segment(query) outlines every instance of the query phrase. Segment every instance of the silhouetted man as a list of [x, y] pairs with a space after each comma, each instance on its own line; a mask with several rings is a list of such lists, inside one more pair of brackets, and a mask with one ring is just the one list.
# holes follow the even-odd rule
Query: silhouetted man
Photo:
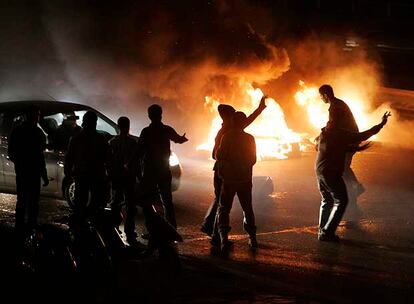
[[121, 133], [109, 141], [110, 150], [109, 175], [112, 185], [112, 189], [111, 208], [115, 218], [119, 218], [122, 202], [125, 202], [127, 212], [124, 227], [124, 231], [126, 235], [128, 243], [132, 245], [136, 243], [135, 223], [136, 207], [136, 203], [134, 197], [134, 192], [138, 170], [137, 150], [138, 144], [137, 139], [129, 134], [130, 128], [130, 120], [126, 117], [120, 117], [118, 120], [118, 126]]
[[[39, 121], [40, 113], [39, 109], [34, 106], [30, 106], [26, 113], [26, 120], [20, 125], [13, 129], [9, 140], [8, 151], [8, 155], [10, 159], [14, 164], [16, 176], [16, 181], [17, 197], [15, 219], [15, 229], [20, 238], [26, 229], [32, 229], [36, 228], [39, 209], [40, 185], [41, 179], [43, 179], [43, 186], [47, 186], [49, 182], [47, 174], [44, 154], [44, 150], [46, 145], [46, 139], [43, 132], [37, 125]], [[26, 210], [28, 215], [27, 224], [25, 228], [25, 219]]]
[[244, 131], [247, 121], [246, 115], [242, 112], [235, 112], [232, 121], [233, 126], [231, 130], [225, 133], [222, 139], [216, 156], [219, 163], [219, 174], [222, 180], [222, 186], [218, 209], [218, 229], [220, 237], [222, 251], [229, 249], [230, 243], [228, 239], [228, 235], [230, 228], [229, 221], [229, 217], [234, 197], [237, 193], [244, 215], [244, 229], [250, 236], [249, 245], [253, 248], [257, 247], [255, 219], [252, 206], [252, 170], [253, 166], [256, 162], [256, 147], [254, 137]]
[[343, 178], [346, 154], [350, 145], [361, 142], [378, 133], [387, 122], [388, 117], [391, 113], [387, 112], [383, 115], [381, 123], [362, 133], [353, 133], [342, 129], [334, 128], [323, 128], [319, 138], [318, 151], [315, 169], [317, 177], [319, 190], [322, 198], [320, 207], [318, 240], [322, 241], [338, 242], [339, 238], [335, 233], [345, 211], [348, 201], [348, 197], [345, 184]]
[[96, 112], [88, 111], [84, 114], [82, 124], [83, 130], [78, 134], [74, 136], [70, 139], [65, 159], [65, 164], [64, 171], [66, 176], [74, 178], [75, 183], [74, 214], [76, 218], [82, 220], [93, 216], [105, 207], [108, 199], [108, 188], [106, 168], [107, 164], [109, 146], [105, 137], [96, 131], [97, 117]]
[[170, 146], [170, 141], [181, 144], [189, 140], [185, 136], [185, 134], [181, 136], [171, 127], [162, 123], [162, 110], [161, 106], [155, 104], [148, 107], [148, 114], [151, 124], [142, 130], [139, 140], [139, 152], [142, 158], [143, 168], [143, 174], [140, 185], [145, 193], [144, 198], [147, 202], [160, 192], [164, 211], [164, 217], [172, 226], [177, 227], [172, 197], [171, 185], [172, 177], [169, 165], [169, 158], [171, 153]]
[[[220, 196], [222, 185], [222, 181], [219, 175], [218, 168], [218, 164], [216, 155], [221, 141], [225, 133], [231, 130], [232, 124], [231, 126], [232, 117], [236, 111], [232, 106], [224, 104], [220, 104], [218, 107], [219, 114], [223, 121], [221, 129], [218, 132], [215, 139], [215, 144], [212, 153], [212, 158], [216, 160], [213, 168], [214, 174], [213, 182], [214, 186], [214, 192], [215, 196], [214, 200], [211, 204], [205, 216], [203, 223], [200, 230], [210, 236], [212, 236], [214, 229], [216, 218], [217, 213], [218, 203]], [[263, 96], [261, 100], [258, 108], [246, 119], [246, 123], [245, 127], [251, 124], [261, 113], [266, 107], [265, 100], [267, 96]]]
[[76, 121], [79, 117], [75, 115], [71, 114], [66, 114], [64, 120], [63, 120], [61, 125], [57, 128], [55, 133], [54, 136], [55, 141], [54, 143], [55, 149], [62, 151], [66, 151], [67, 150], [69, 141], [71, 137], [81, 132], [82, 128], [81, 127], [77, 125]]
[[[333, 89], [330, 85], [324, 84], [318, 89], [322, 100], [330, 105], [329, 110], [329, 119], [326, 126], [327, 128], [342, 129], [354, 133], [359, 132], [359, 128], [351, 111], [347, 104], [343, 101], [335, 97]], [[348, 190], [348, 195], [354, 199], [349, 200], [350, 204], [348, 208], [350, 212], [350, 216], [352, 220], [356, 217], [359, 210], [356, 204], [356, 197], [360, 194], [365, 191], [363, 185], [358, 180], [351, 167], [352, 160], [353, 156], [357, 150], [359, 143], [350, 145], [350, 151], [346, 154], [343, 178], [349, 183]]]

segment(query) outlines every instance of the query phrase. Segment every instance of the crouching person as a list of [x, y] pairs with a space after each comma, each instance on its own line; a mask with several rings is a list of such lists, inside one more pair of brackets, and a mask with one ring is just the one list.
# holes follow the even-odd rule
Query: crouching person
[[257, 248], [255, 219], [252, 206], [252, 170], [253, 166], [256, 162], [256, 147], [254, 137], [244, 131], [246, 124], [246, 115], [242, 112], [236, 112], [233, 117], [233, 128], [224, 135], [221, 141], [217, 154], [217, 159], [219, 163], [219, 174], [222, 179], [222, 187], [218, 210], [218, 228], [222, 251], [227, 251], [231, 245], [228, 236], [230, 230], [229, 221], [229, 217], [234, 197], [237, 193], [244, 215], [244, 229], [250, 236], [249, 245], [253, 248]]

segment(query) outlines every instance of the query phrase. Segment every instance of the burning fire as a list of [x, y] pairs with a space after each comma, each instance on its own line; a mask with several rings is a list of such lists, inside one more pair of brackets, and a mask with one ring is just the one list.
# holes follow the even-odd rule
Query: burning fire
[[[315, 129], [313, 134], [299, 133], [292, 131], [287, 125], [283, 111], [279, 104], [272, 98], [266, 98], [266, 104], [267, 106], [263, 113], [245, 130], [256, 138], [257, 156], [259, 160], [270, 158], [286, 159], [295, 145], [301, 152], [307, 148], [306, 142], [318, 135], [320, 129], [325, 126], [328, 120], [328, 111], [329, 105], [325, 104], [320, 98], [318, 88], [306, 86], [304, 82], [300, 80], [299, 84], [300, 88], [294, 96], [297, 103], [306, 109], [308, 120]], [[342, 87], [338, 87], [339, 96], [343, 97], [353, 113], [360, 130], [366, 130], [377, 122], [378, 116], [369, 112], [369, 105], [366, 101], [367, 97], [361, 94], [364, 92], [355, 88], [350, 84], [343, 84]], [[215, 116], [212, 122], [208, 139], [206, 142], [197, 147], [197, 150], [203, 150], [212, 151], [214, 144], [214, 139], [221, 127], [222, 121], [217, 111], [218, 104], [222, 103], [220, 99], [213, 96], [205, 96], [205, 105]], [[258, 88], [254, 89], [250, 83], [246, 83], [244, 89], [245, 95], [244, 106], [238, 107], [237, 109], [249, 115], [257, 108], [263, 95], [262, 91]], [[347, 92], [347, 94], [342, 94], [342, 92]]]
[[[361, 131], [365, 130], [377, 123], [378, 117], [372, 115], [367, 98], [363, 93], [365, 92], [359, 88], [356, 88], [350, 83], [344, 83], [334, 89], [339, 92], [338, 96], [345, 101], [350, 108], [354, 116], [360, 130]], [[309, 122], [315, 127], [315, 131], [318, 132], [321, 128], [325, 126], [328, 120], [328, 112], [329, 104], [324, 104], [319, 95], [318, 87], [308, 87], [303, 81], [299, 81], [300, 90], [296, 92], [295, 97], [296, 102], [301, 106], [305, 107], [307, 112]]]
[[[292, 145], [296, 144], [300, 148], [301, 135], [291, 130], [287, 125], [282, 108], [273, 98], [267, 98], [266, 103], [267, 107], [263, 112], [250, 126], [246, 128], [246, 131], [254, 136], [256, 140], [257, 152], [257, 156], [259, 160], [266, 158], [270, 158], [287, 159], [287, 154], [293, 150]], [[207, 142], [197, 147], [198, 150], [206, 150], [211, 151], [214, 146], [214, 139], [221, 126], [222, 121], [217, 111], [217, 107], [221, 102], [220, 100], [211, 96], [205, 96], [205, 106], [209, 108], [211, 112], [215, 112], [216, 114], [212, 122], [209, 136]], [[245, 95], [244, 106], [237, 108], [249, 115], [257, 108], [264, 93], [258, 88], [254, 89], [250, 83], [245, 83]]]

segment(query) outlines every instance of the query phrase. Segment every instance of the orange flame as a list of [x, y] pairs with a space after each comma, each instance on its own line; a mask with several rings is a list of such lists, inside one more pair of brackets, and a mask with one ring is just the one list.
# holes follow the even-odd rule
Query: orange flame
[[[250, 126], [246, 128], [246, 131], [254, 136], [256, 140], [257, 152], [257, 156], [259, 160], [266, 158], [271, 158], [286, 159], [288, 153], [292, 151], [292, 144], [301, 142], [301, 135], [288, 128], [283, 111], [279, 104], [273, 98], [267, 98], [266, 103], [267, 107], [262, 113]], [[209, 108], [211, 112], [216, 112], [216, 114], [212, 122], [209, 136], [207, 142], [197, 147], [197, 150], [206, 150], [211, 151], [214, 146], [214, 140], [217, 133], [221, 126], [222, 121], [217, 113], [217, 107], [220, 103], [220, 100], [207, 95], [205, 98], [205, 106]], [[245, 84], [246, 105], [241, 107], [239, 110], [244, 112], [248, 115], [254, 111], [258, 106], [263, 95], [262, 91], [258, 88], [254, 89], [250, 83]]]
[[[372, 112], [370, 108], [370, 103], [363, 89], [355, 87], [353, 83], [347, 82], [343, 82], [334, 88], [349, 107], [353, 114], [360, 130], [361, 131], [368, 129], [378, 122], [378, 108], [376, 111]], [[299, 81], [300, 90], [295, 93], [295, 99], [298, 104], [306, 108], [309, 121], [315, 129], [315, 134], [316, 136], [320, 129], [326, 125], [329, 116], [328, 111], [329, 105], [324, 103], [321, 99], [317, 87], [308, 87], [303, 81]], [[374, 139], [377, 137], [373, 137], [370, 139]]]
[[[313, 134], [298, 133], [291, 130], [288, 126], [286, 122], [283, 110], [275, 100], [271, 98], [266, 99], [266, 108], [262, 113], [245, 131], [255, 136], [257, 149], [257, 156], [259, 160], [270, 158], [286, 159], [293, 148], [294, 143], [303, 151], [310, 147], [309, 140], [319, 134], [320, 129], [326, 125], [329, 117], [328, 111], [329, 105], [324, 103], [321, 99], [317, 87], [308, 87], [303, 81], [299, 81], [300, 88], [294, 96], [297, 103], [306, 109], [308, 120], [314, 128]], [[367, 129], [378, 122], [379, 112], [383, 110], [383, 106], [370, 113], [370, 104], [364, 91], [359, 88], [354, 87], [352, 83], [345, 82], [335, 88], [339, 94], [349, 106], [361, 131]], [[212, 151], [215, 141], [215, 137], [221, 127], [222, 121], [217, 112], [217, 107], [221, 102], [221, 100], [212, 96], [206, 96], [204, 106], [216, 115], [212, 121], [208, 139], [206, 142], [198, 146], [196, 150], [203, 150]], [[250, 83], [245, 83], [244, 91], [246, 102], [238, 109], [248, 115], [254, 111], [258, 106], [263, 95], [262, 91], [258, 88], [254, 89]]]

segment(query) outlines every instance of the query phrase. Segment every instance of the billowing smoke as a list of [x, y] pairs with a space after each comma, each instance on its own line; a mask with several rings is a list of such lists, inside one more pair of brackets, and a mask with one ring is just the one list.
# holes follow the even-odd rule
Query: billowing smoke
[[224, 101], [233, 98], [240, 80], [263, 84], [278, 77], [289, 69], [289, 59], [285, 50], [266, 40], [265, 36], [255, 30], [264, 22], [268, 22], [270, 18], [260, 7], [248, 5], [242, 1], [226, 1], [184, 1], [130, 2], [104, 5], [97, 7], [93, 4], [64, 5], [52, 2], [47, 4], [44, 20], [49, 30], [60, 59], [66, 63], [65, 70], [70, 82], [94, 105], [104, 107], [106, 111], [130, 115], [134, 119], [140, 121], [139, 128], [145, 124], [145, 110], [147, 105], [155, 100], [163, 104], [167, 110], [167, 123], [171, 118], [171, 113], [178, 114], [173, 118], [174, 123], [183, 126], [195, 125], [194, 134], [200, 133], [209, 122], [194, 124], [202, 118], [206, 111], [203, 107], [204, 97], [208, 94], [220, 95]]
[[[349, 97], [363, 99], [365, 110], [373, 113], [372, 123], [381, 116], [374, 109], [383, 110], [391, 100], [381, 99], [381, 68], [378, 57], [368, 49], [361, 46], [349, 52], [343, 51], [345, 34], [339, 33], [335, 36], [324, 36], [310, 32], [305, 35], [294, 33], [280, 23], [274, 11], [272, 17], [260, 1], [235, 1], [231, 0], [201, 1], [180, 0], [150, 2], [124, 1], [117, 3], [78, 1], [71, 2], [55, 1], [36, 1], [3, 5], [0, 33], [5, 43], [1, 45], [0, 94], [1, 99], [39, 98], [50, 99], [48, 95], [61, 100], [71, 100], [89, 104], [105, 112], [114, 120], [120, 115], [128, 115], [132, 120], [133, 131], [137, 133], [147, 123], [146, 109], [149, 104], [156, 102], [163, 105], [166, 113], [165, 121], [176, 126], [178, 131], [186, 132], [195, 146], [206, 138], [212, 115], [203, 105], [207, 95], [237, 106], [246, 95], [241, 88], [248, 82], [263, 89], [264, 93], [276, 99], [285, 112], [289, 127], [298, 132], [317, 132], [305, 118], [306, 114], [293, 99], [300, 79], [315, 87], [328, 82], [334, 87], [337, 96], [348, 102]], [[16, 16], [27, 22], [13, 22]], [[393, 116], [389, 128], [397, 119]]]
[[[331, 36], [320, 36], [313, 34], [301, 40], [288, 41], [282, 44], [287, 48], [291, 62], [291, 69], [277, 80], [271, 81], [264, 87], [282, 106], [285, 111], [289, 125], [294, 130], [314, 135], [319, 133], [319, 129], [311, 125], [310, 119], [302, 119], [307, 116], [303, 107], [299, 106], [292, 98], [300, 88], [298, 81], [303, 80], [307, 86], [317, 88], [323, 84], [330, 84], [334, 88], [335, 94], [338, 98], [342, 99], [355, 109], [354, 116], [360, 121], [359, 126], [361, 131], [365, 130], [381, 121], [381, 117], [385, 111], [391, 111], [393, 116], [389, 120], [388, 124], [374, 140], [378, 140], [396, 145], [408, 147], [414, 147], [413, 137], [408, 133], [414, 124], [398, 113], [402, 109], [397, 109], [401, 99], [398, 93], [389, 93], [387, 88], [383, 87], [381, 59], [374, 51], [362, 45], [356, 48], [344, 50], [345, 41]], [[403, 106], [407, 106], [410, 95]], [[410, 110], [406, 108], [402, 111]]]

